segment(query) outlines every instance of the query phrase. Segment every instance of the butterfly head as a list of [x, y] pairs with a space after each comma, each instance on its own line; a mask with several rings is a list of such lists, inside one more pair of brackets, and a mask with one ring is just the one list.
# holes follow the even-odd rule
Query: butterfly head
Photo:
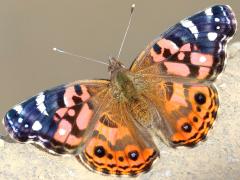
[[119, 61], [115, 58], [114, 57], [110, 57], [109, 59], [109, 63], [108, 70], [112, 75], [113, 72], [120, 71], [118, 70], [122, 69], [126, 67]]

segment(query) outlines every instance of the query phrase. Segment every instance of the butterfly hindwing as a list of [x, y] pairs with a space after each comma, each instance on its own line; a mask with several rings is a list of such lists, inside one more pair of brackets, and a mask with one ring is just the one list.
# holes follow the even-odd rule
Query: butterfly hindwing
[[[186, 85], [176, 83], [172, 85], [173, 90], [173, 94], [168, 94], [169, 98], [166, 103], [165, 112], [163, 116], [166, 115], [166, 118], [171, 118], [172, 122], [170, 121], [169, 125], [176, 131], [170, 136], [170, 141], [175, 145], [194, 145], [201, 140], [205, 138], [209, 130], [212, 126], [216, 118], [219, 105], [218, 94], [216, 88], [212, 85]], [[174, 107], [172, 109], [169, 107]]]
[[4, 124], [10, 135], [16, 140], [22, 142], [30, 142], [39, 144], [53, 152], [61, 154], [70, 153], [74, 153], [81, 142], [82, 137], [86, 128], [92, 119], [95, 111], [99, 108], [99, 98], [106, 93], [108, 81], [87, 81], [85, 82], [78, 82], [67, 85], [60, 86], [56, 88], [42, 92], [36, 96], [16, 106], [8, 112], [4, 118]]
[[226, 54], [225, 47], [228, 40], [232, 37], [236, 30], [236, 21], [235, 16], [230, 7], [226, 5], [218, 5], [209, 8], [190, 17], [181, 21], [181, 22], [177, 24], [164, 33], [157, 39], [150, 44], [139, 56], [133, 64], [131, 68], [133, 72], [141, 71], [150, 66], [154, 65], [161, 69], [161, 74], [177, 76], [196, 79], [200, 81], [205, 80], [214, 80], [224, 67]]
[[106, 174], [125, 175], [129, 175], [133, 176], [150, 169], [153, 162], [159, 155], [159, 153], [151, 138], [150, 134], [146, 131], [141, 126], [137, 125], [128, 112], [123, 104], [110, 103], [104, 108], [103, 108], [93, 129], [91, 134], [84, 144], [83, 149], [78, 157], [84, 165], [88, 167], [91, 170], [98, 171]]
[[194, 145], [200, 141], [205, 138], [209, 130], [212, 126], [216, 118], [219, 105], [218, 93], [214, 85], [204, 84], [188, 84], [172, 82], [161, 82], [161, 85], [156, 84], [145, 94], [150, 100], [153, 104], [159, 113], [161, 117], [155, 120], [153, 128], [161, 137], [168, 144], [172, 146], [176, 146], [183, 145], [190, 146]]

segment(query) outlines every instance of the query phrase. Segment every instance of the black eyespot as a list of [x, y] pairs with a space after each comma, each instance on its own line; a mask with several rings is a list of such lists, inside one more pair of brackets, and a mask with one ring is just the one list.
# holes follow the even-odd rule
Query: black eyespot
[[108, 159], [111, 159], [109, 160], [113, 159], [113, 155], [112, 154], [109, 154], [107, 155]]
[[206, 101], [206, 96], [202, 93], [198, 92], [200, 93], [195, 94], [194, 99], [195, 97], [195, 100], [198, 104], [203, 105]]
[[162, 49], [157, 43], [153, 45], [153, 47], [154, 51], [158, 54], [160, 54], [162, 50]]
[[94, 150], [94, 154], [98, 157], [100, 158], [104, 156], [105, 156], [106, 153], [104, 148], [102, 147], [104, 146], [96, 146]]
[[192, 128], [192, 126], [188, 123], [184, 123], [181, 128], [183, 128], [181, 129], [185, 132], [189, 132], [187, 133], [191, 132]]
[[117, 159], [122, 162], [124, 161], [124, 158], [121, 156]]
[[139, 153], [136, 151], [132, 151], [128, 153], [128, 156], [131, 160], [136, 161], [138, 159]]
[[198, 122], [198, 118], [197, 117], [193, 117], [193, 120], [194, 122]]

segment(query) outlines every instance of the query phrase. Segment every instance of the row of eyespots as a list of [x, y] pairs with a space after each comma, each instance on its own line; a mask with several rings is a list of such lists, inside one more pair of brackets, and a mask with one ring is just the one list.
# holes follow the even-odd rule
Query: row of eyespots
[[[84, 154], [84, 158], [88, 158], [85, 161], [94, 169], [98, 171], [100, 171], [106, 174], [111, 174], [122, 175], [122, 174], [134, 176], [140, 173], [141, 172], [149, 170], [153, 161], [156, 157], [156, 151], [153, 151], [152, 149], [151, 154], [148, 154], [148, 158], [146, 159], [144, 163], [141, 163], [137, 165], [127, 166], [120, 166], [116, 164], [111, 164], [105, 165], [104, 163], [100, 163], [96, 161], [94, 161], [94, 158], [90, 156], [86, 151]], [[112, 155], [114, 154], [109, 154], [103, 146], [99, 145], [94, 147], [94, 155], [101, 159], [106, 157], [111, 160], [111, 159], [116, 158]], [[137, 150], [134, 150], [127, 153], [128, 159], [127, 161], [131, 160], [136, 162], [139, 157], [140, 156], [138, 151]], [[122, 156], [118, 156], [118, 161], [123, 162], [125, 159], [126, 158]], [[104, 162], [106, 161], [105, 159]]]
[[[103, 146], [96, 146], [94, 149], [94, 153], [97, 157], [101, 158], [105, 156], [107, 154], [108, 159], [112, 159], [113, 157], [113, 155], [112, 154], [108, 154], [106, 152]], [[135, 150], [128, 153], [128, 158], [134, 161], [136, 161], [137, 160], [139, 156], [139, 152]], [[119, 157], [118, 158], [119, 161], [123, 161], [125, 159], [121, 156]]]
[[[208, 88], [209, 94], [210, 99], [211, 97], [211, 102], [207, 109], [209, 109], [208, 110], [204, 116], [203, 118], [204, 124], [204, 128], [200, 129], [200, 136], [198, 141], [205, 138], [209, 130], [212, 126], [212, 125], [216, 118], [217, 112], [219, 106], [218, 101], [217, 90], [214, 94], [214, 88], [212, 89]], [[201, 102], [203, 105], [206, 101], [206, 98], [203, 97], [199, 97], [199, 102], [197, 103], [201, 105]]]
[[[198, 132], [197, 132], [188, 139], [187, 140], [183, 140], [173, 141], [173, 143], [178, 144], [180, 143], [185, 145], [192, 146], [194, 145], [201, 140], [202, 140], [205, 138], [208, 131], [212, 126], [213, 123], [216, 118], [216, 115], [218, 107], [217, 99], [217, 95], [215, 92], [215, 94], [211, 92], [213, 90], [209, 89], [209, 95], [212, 100], [210, 106], [207, 108], [209, 109], [206, 113], [204, 117], [203, 116], [202, 125], [198, 128]], [[200, 106], [197, 106], [197, 112], [201, 111], [201, 105], [204, 105], [206, 102], [206, 96], [205, 94], [201, 92], [197, 92], [194, 96], [194, 98], [195, 102]], [[193, 128], [194, 124], [188, 123], [190, 122], [186, 122], [182, 124], [181, 128], [186, 134], [191, 133]], [[196, 123], [199, 121], [199, 118], [195, 116], [194, 115], [192, 121]], [[211, 116], [210, 114], [211, 112]]]
[[[195, 102], [199, 105], [198, 107], [205, 104], [206, 102], [206, 96], [205, 94], [201, 92], [197, 92], [194, 96], [194, 98]], [[182, 129], [183, 131], [188, 133], [192, 131], [192, 125], [188, 123], [184, 123], [182, 126]], [[193, 122], [198, 122], [198, 117], [194, 116], [193, 118]], [[204, 124], [203, 122], [202, 126], [197, 130], [200, 130]]]

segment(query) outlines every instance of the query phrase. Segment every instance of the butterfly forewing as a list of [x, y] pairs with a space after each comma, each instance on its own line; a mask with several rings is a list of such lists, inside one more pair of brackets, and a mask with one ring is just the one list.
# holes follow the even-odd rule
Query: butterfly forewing
[[81, 140], [84, 135], [85, 129], [92, 120], [97, 109], [101, 108], [100, 99], [101, 101], [108, 89], [108, 81], [98, 80], [100, 81], [95, 81], [77, 82], [67, 85], [60, 86], [43, 92], [32, 98], [16, 106], [8, 112], [4, 118], [4, 123], [10, 135], [19, 142], [35, 142], [49, 149], [53, 152], [61, 154], [70, 153], [75, 153], [75, 151], [81, 142]]
[[225, 5], [218, 5], [209, 8], [188, 18], [183, 20], [171, 28], [150, 44], [140, 55], [133, 64], [130, 70], [134, 72], [140, 71], [144, 74], [144, 69], [153, 65], [157, 66], [161, 70], [160, 74], [164, 75], [179, 76], [185, 78], [193, 78], [199, 81], [208, 80], [214, 80], [224, 67], [226, 54], [225, 47], [227, 42], [234, 34], [236, 30], [236, 19], [234, 14], [230, 7]]

